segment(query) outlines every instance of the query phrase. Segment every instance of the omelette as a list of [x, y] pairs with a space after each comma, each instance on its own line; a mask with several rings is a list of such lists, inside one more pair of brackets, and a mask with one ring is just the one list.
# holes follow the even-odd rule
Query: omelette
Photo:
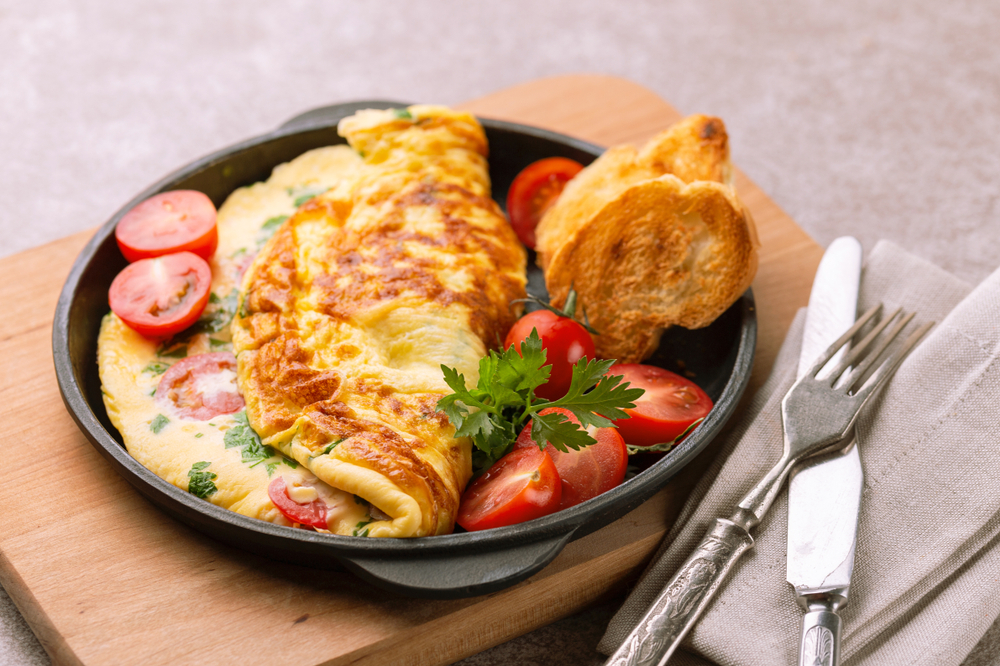
[[480, 360], [505, 334], [519, 314], [510, 302], [524, 297], [526, 253], [490, 194], [485, 133], [471, 115], [428, 105], [401, 110], [366, 110], [340, 122], [339, 131], [363, 160], [355, 173], [304, 205], [278, 231], [245, 274], [241, 304], [232, 326], [240, 392], [245, 397], [247, 420], [265, 444], [302, 466], [330, 487], [354, 494], [373, 507], [367, 529], [369, 536], [408, 537], [452, 532], [461, 495], [471, 475], [471, 442], [457, 437], [446, 416], [436, 410], [436, 401], [449, 392], [440, 365], [453, 367], [475, 384]]
[[[351, 145], [320, 148], [276, 168], [269, 181], [235, 191], [218, 212], [219, 247], [210, 263], [213, 277], [210, 304], [196, 325], [170, 341], [153, 341], [136, 334], [112, 313], [103, 322], [97, 351], [105, 405], [130, 454], [163, 479], [208, 501], [249, 516], [281, 524], [293, 524], [270, 501], [267, 488], [280, 478], [290, 499], [302, 505], [319, 500], [327, 507], [327, 530], [341, 535], [410, 537], [452, 532], [460, 497], [471, 475], [471, 446], [436, 409], [437, 400], [450, 391], [443, 380], [442, 363], [477, 381], [479, 360], [505, 333], [520, 312], [509, 303], [524, 296], [526, 254], [490, 193], [485, 133], [474, 117], [439, 107], [417, 106], [405, 110], [365, 111], [342, 121], [339, 130]], [[226, 405], [226, 414], [208, 417], [198, 412], [200, 404]], [[195, 377], [193, 396], [177, 388], [184, 377]], [[196, 376], [191, 369], [210, 366], [213, 372]]]
[[211, 261], [212, 279], [210, 303], [197, 325], [169, 341], [148, 340], [128, 327], [112, 312], [103, 319], [98, 342], [98, 360], [104, 403], [113, 425], [118, 429], [130, 454], [159, 477], [210, 502], [245, 515], [279, 524], [292, 525], [271, 502], [266, 488], [276, 478], [283, 477], [289, 496], [304, 501], [320, 498], [330, 507], [330, 531], [342, 534], [363, 533], [364, 522], [370, 519], [369, 506], [348, 493], [330, 488], [297, 462], [262, 444], [247, 423], [236, 383], [235, 363], [201, 379], [203, 397], [226, 401], [237, 411], [208, 418], [182, 413], [167, 384], [182, 364], [206, 357], [232, 357], [230, 323], [237, 307], [241, 277], [259, 251], [302, 202], [352, 176], [361, 161], [356, 152], [345, 146], [318, 148], [276, 168], [268, 181], [234, 191], [218, 212], [219, 245]]

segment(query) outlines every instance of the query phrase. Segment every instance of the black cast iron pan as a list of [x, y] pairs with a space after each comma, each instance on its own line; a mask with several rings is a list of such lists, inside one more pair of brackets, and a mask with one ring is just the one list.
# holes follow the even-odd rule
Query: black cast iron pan
[[[230, 512], [183, 491], [154, 475], [129, 455], [108, 418], [101, 397], [96, 358], [96, 343], [101, 319], [109, 310], [107, 296], [112, 279], [126, 264], [114, 240], [114, 228], [121, 216], [139, 202], [161, 191], [190, 188], [204, 192], [219, 206], [234, 189], [268, 178], [273, 168], [313, 148], [345, 142], [336, 134], [336, 122], [360, 109], [403, 107], [399, 102], [365, 101], [321, 108], [298, 116], [272, 133], [237, 144], [185, 166], [137, 195], [100, 229], [76, 260], [59, 299], [52, 333], [55, 368], [64, 402], [82, 431], [111, 465], [145, 497], [178, 520], [211, 537], [240, 548], [280, 560], [317, 567], [344, 567], [378, 586], [412, 596], [431, 598], [458, 598], [488, 593], [516, 584], [545, 567], [566, 544], [616, 520], [653, 495], [711, 441], [735, 409], [749, 378], [756, 337], [756, 319], [750, 290], [710, 327], [695, 331], [678, 329], [665, 332], [659, 352], [649, 362], [678, 372], [678, 360], [715, 401], [715, 407], [703, 423], [682, 444], [619, 487], [575, 507], [523, 524], [480, 532], [408, 539], [383, 539], [337, 536], [275, 525]], [[490, 169], [494, 198], [503, 206], [511, 179], [527, 164], [546, 156], [565, 156], [587, 164], [603, 151], [599, 146], [547, 131], [500, 121], [482, 120], [490, 145]], [[545, 295], [541, 272], [531, 262], [529, 291]]]

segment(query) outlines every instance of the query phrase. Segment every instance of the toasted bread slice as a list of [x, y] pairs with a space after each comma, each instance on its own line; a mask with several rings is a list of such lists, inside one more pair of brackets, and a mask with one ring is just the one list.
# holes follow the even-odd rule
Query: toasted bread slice
[[751, 216], [729, 187], [716, 182], [698, 181], [688, 184], [669, 174], [630, 186], [589, 217], [550, 258], [545, 277], [553, 305], [563, 304], [572, 285], [576, 290], [593, 327], [601, 333], [594, 338], [598, 356], [628, 363], [641, 361], [654, 352], [663, 329], [676, 324], [691, 329], [709, 325], [746, 291], [756, 272], [758, 240]]
[[729, 161], [728, 140], [724, 124], [720, 119], [701, 115], [691, 115], [651, 139], [641, 151], [628, 145], [614, 147], [608, 150], [567, 184], [557, 203], [547, 212], [536, 229], [536, 247], [540, 265], [545, 268], [558, 249], [584, 224], [611, 200], [633, 185], [671, 173], [687, 183], [699, 180], [708, 180], [731, 185], [732, 169]]

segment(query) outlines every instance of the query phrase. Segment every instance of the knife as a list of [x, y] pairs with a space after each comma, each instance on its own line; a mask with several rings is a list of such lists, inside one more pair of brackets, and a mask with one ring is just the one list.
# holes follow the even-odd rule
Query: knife
[[[857, 524], [863, 481], [863, 473], [857, 444], [852, 432], [840, 450], [808, 460], [793, 471], [789, 484], [788, 510], [787, 580], [793, 587], [799, 603], [805, 610], [800, 647], [800, 666], [835, 666], [839, 663], [841, 620], [838, 612], [847, 602], [854, 559]], [[852, 237], [841, 237], [832, 242], [821, 260], [811, 291], [798, 369], [799, 378], [807, 371], [815, 358], [855, 322], [862, 256], [861, 244]], [[828, 367], [832, 367], [840, 360], [837, 355]]]

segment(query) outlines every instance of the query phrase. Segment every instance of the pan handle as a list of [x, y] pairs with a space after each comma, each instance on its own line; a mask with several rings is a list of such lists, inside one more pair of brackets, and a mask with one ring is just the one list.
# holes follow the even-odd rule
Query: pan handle
[[411, 596], [432, 599], [456, 599], [486, 594], [509, 587], [535, 574], [552, 561], [572, 538], [573, 531], [546, 539], [483, 552], [450, 554], [427, 554], [419, 552], [402, 555], [352, 555], [341, 560], [345, 567], [363, 579], [377, 586]]

